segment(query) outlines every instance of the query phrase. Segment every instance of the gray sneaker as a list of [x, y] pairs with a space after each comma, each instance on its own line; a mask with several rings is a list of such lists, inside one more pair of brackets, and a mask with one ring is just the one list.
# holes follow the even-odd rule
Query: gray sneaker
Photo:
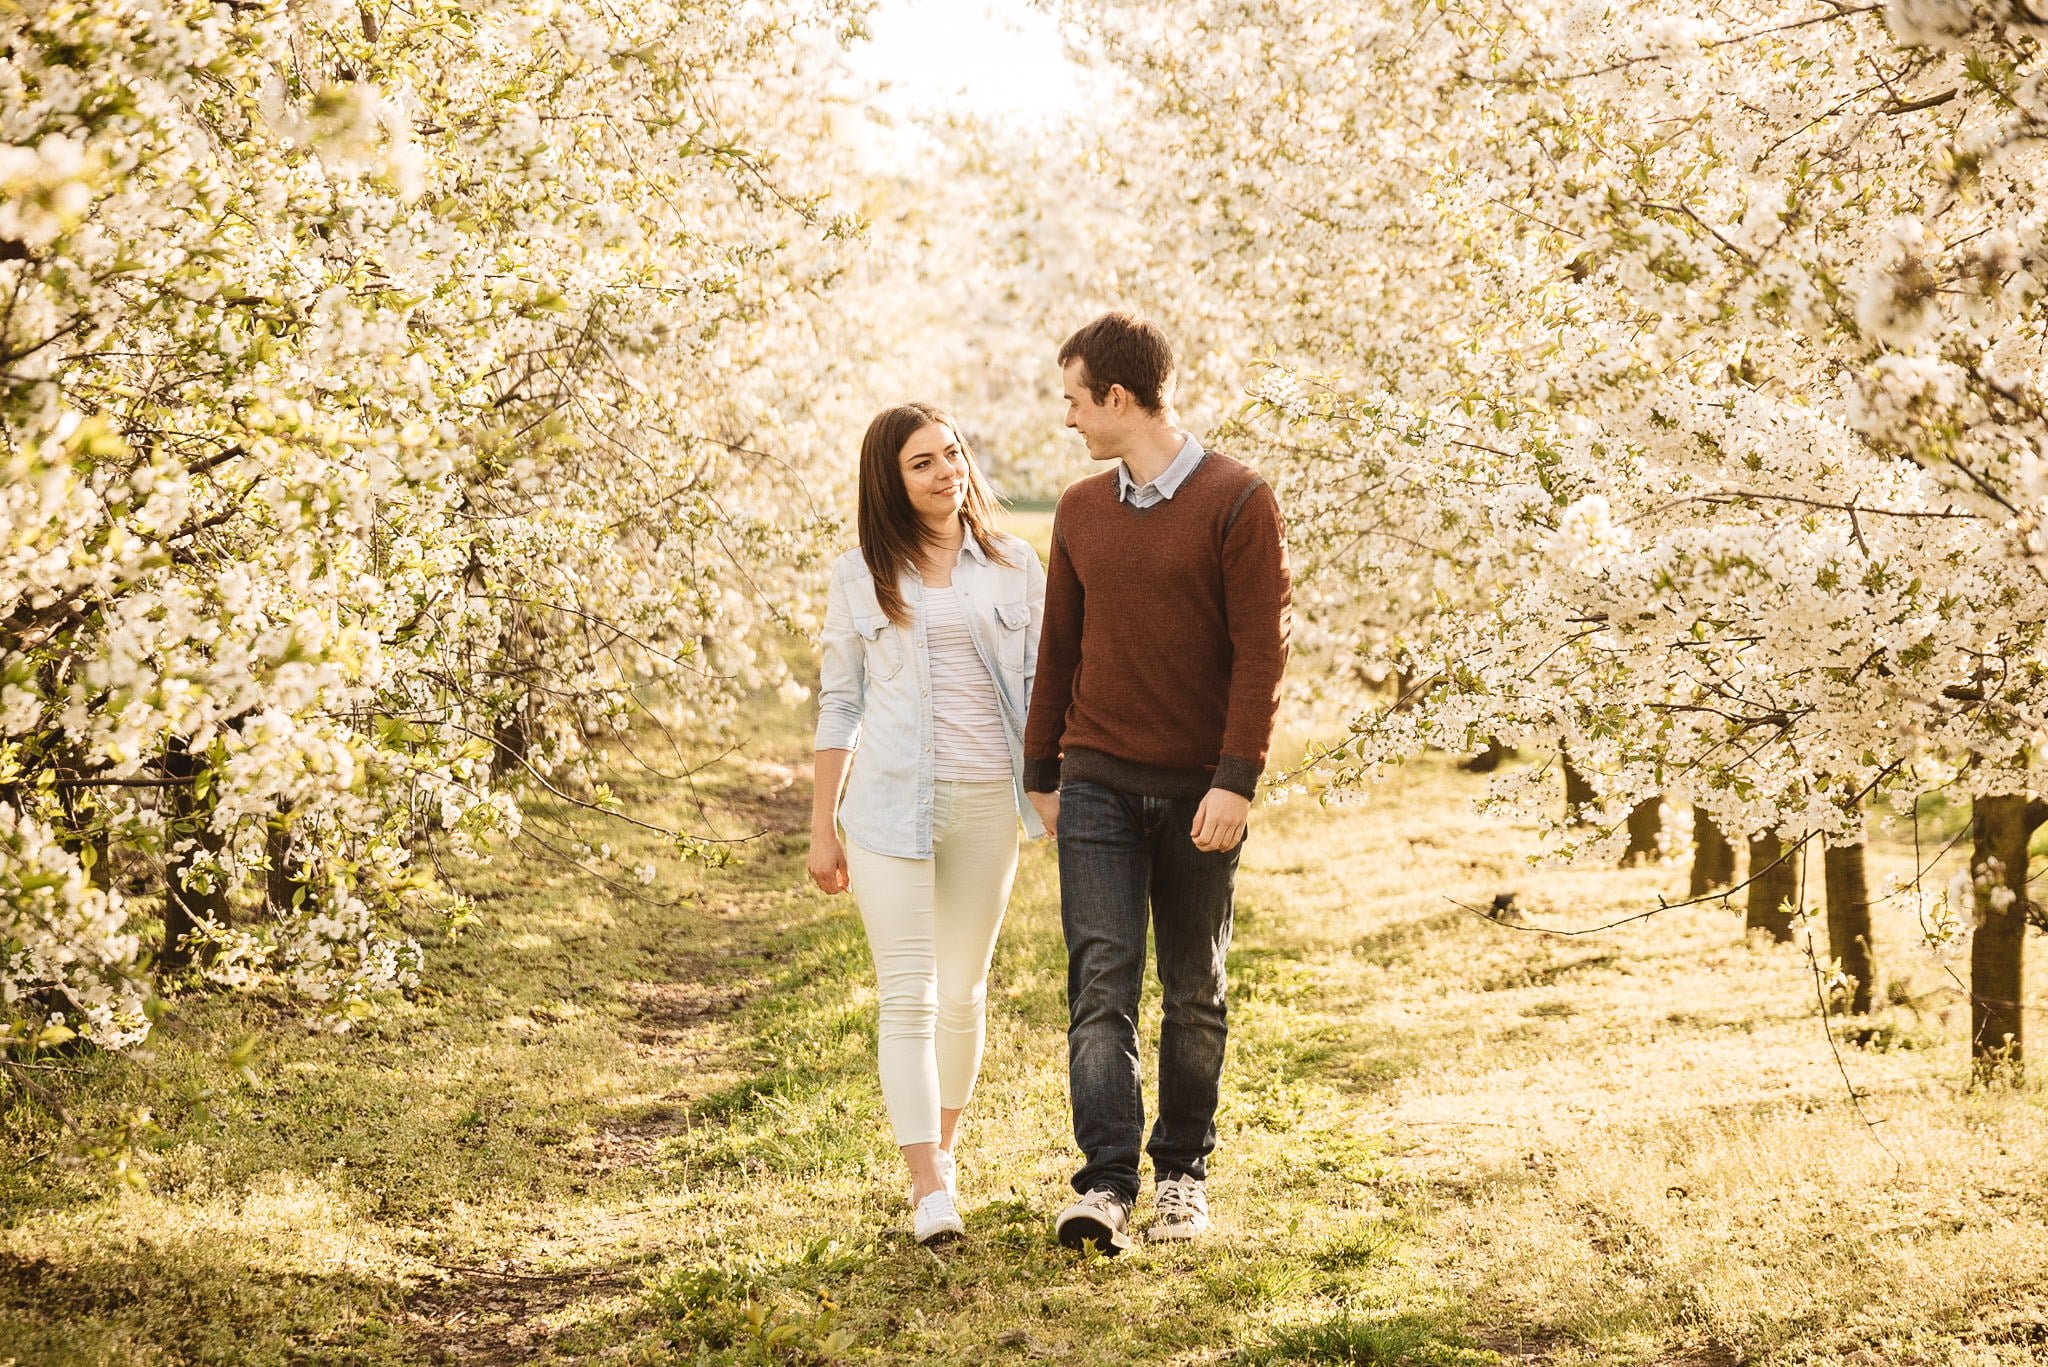
[[1090, 1245], [1107, 1256], [1114, 1256], [1132, 1245], [1128, 1231], [1130, 1208], [1114, 1191], [1096, 1187], [1066, 1209], [1056, 1218], [1055, 1231], [1059, 1244], [1078, 1251]]
[[1155, 1242], [1189, 1241], [1208, 1233], [1212, 1227], [1207, 1208], [1204, 1182], [1191, 1176], [1182, 1175], [1155, 1182], [1155, 1220], [1147, 1231], [1147, 1240]]

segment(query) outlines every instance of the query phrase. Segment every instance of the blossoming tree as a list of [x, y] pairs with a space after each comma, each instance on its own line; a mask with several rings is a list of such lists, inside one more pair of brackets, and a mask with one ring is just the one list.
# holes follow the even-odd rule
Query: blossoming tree
[[[798, 28], [845, 19], [830, 6], [766, 13], [737, 3], [215, 4], [203, 0], [0, 6], [0, 422], [0, 887], [0, 1028], [6, 1038], [131, 1043], [147, 1030], [144, 960], [190, 957], [223, 981], [274, 975], [347, 1014], [417, 974], [421, 954], [395, 913], [433, 891], [421, 851], [474, 852], [476, 838], [520, 826], [512, 779], [582, 792], [586, 740], [621, 725], [643, 684], [662, 685], [670, 712], [702, 728], [780, 669], [750, 641], [784, 612], [787, 583], [814, 552], [802, 476], [822, 442], [801, 356], [822, 340], [802, 306], [841, 269], [846, 231], [749, 142], [756, 133], [814, 136], [796, 72]], [[133, 878], [161, 858], [161, 941], [142, 936]]]
[[[1870, 796], [1954, 784], [1980, 799], [1973, 1047], [1983, 1063], [2017, 1055], [2025, 825], [2037, 817], [2047, 705], [2037, 412], [2040, 215], [2033, 48], [1988, 11], [1959, 6], [1605, 4], [1388, 6], [1343, 16], [1283, 0], [1190, 6], [1076, 6], [1167, 121], [1170, 169], [1147, 193], [1212, 206], [1190, 275], [1246, 318], [1272, 366], [1251, 385], [1282, 476], [1342, 493], [1297, 500], [1296, 532], [1361, 617], [1386, 576], [1448, 565], [1450, 584], [1395, 638], [1360, 630], [1360, 650], [1395, 650], [1424, 685], [1408, 707], [1363, 714], [1337, 756], [1342, 777], [1358, 778], [1426, 743], [1503, 742], [1568, 754], [1592, 785], [1593, 831], [1618, 842], [1626, 813], [1663, 792], [1689, 799], [1717, 828], [1753, 838], [1754, 919], [1781, 932], [1791, 857], [1807, 836], [1853, 846]], [[1529, 770], [1497, 785], [1497, 798], [1535, 803], [1550, 780]], [[1367, 546], [1373, 570], [1328, 552]], [[1230, 44], [1181, 42], [1189, 24]], [[1608, 847], [1566, 832], [1567, 850]]]

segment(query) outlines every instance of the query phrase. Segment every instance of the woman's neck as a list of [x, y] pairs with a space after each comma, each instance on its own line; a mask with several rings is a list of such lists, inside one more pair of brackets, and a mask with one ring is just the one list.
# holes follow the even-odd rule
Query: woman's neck
[[924, 524], [918, 566], [920, 577], [928, 587], [946, 587], [951, 584], [953, 572], [964, 549], [966, 529], [957, 516], [944, 525]]

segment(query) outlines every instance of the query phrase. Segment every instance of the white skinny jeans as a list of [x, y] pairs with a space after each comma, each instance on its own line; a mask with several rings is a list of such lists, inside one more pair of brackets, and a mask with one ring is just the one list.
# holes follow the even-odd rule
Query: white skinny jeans
[[876, 967], [880, 999], [878, 1056], [883, 1098], [899, 1146], [940, 1141], [940, 1109], [963, 1109], [971, 1096], [983, 1049], [987, 973], [1017, 865], [1019, 816], [1011, 781], [989, 783], [935, 782], [933, 798], [933, 858], [909, 859], [878, 854], [847, 840], [848, 871]]

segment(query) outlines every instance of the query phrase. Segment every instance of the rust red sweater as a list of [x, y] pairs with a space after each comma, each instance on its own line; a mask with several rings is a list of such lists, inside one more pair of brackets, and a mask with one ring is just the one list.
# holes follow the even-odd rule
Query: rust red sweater
[[1024, 744], [1026, 790], [1054, 791], [1063, 777], [1097, 782], [1128, 792], [1164, 797], [1196, 797], [1217, 786], [1252, 798], [1267, 757], [1289, 640], [1289, 574], [1278, 505], [1270, 489], [1249, 467], [1211, 451], [1170, 498], [1140, 511], [1119, 500], [1115, 468], [1070, 486], [1056, 511], [1043, 626]]

